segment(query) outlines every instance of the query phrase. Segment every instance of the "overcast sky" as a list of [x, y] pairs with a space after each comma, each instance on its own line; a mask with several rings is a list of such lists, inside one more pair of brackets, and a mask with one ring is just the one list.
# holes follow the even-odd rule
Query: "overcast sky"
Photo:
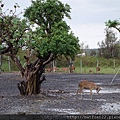
[[[67, 22], [70, 26], [75, 35], [75, 36], [79, 37], [80, 41], [80, 43], [84, 42], [84, 44], [89, 46], [89, 48], [96, 48], [100, 47], [97, 44], [97, 43], [103, 41], [105, 37], [104, 28], [105, 30], [105, 22], [109, 20], [116, 20], [114, 19], [120, 20], [120, 0], [59, 0], [70, 5], [71, 7], [71, 14], [70, 14], [72, 19], [70, 20], [66, 20]], [[19, 12], [24, 11], [24, 8], [29, 7], [31, 3], [30, 0], [2, 0], [5, 5], [6, 10], [7, 8], [12, 9], [14, 4], [14, 3], [18, 3], [20, 5]]]

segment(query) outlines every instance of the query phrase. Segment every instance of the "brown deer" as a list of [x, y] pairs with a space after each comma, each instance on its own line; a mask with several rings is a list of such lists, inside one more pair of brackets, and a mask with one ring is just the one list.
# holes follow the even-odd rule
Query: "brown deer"
[[72, 72], [75, 71], [75, 66], [70, 66], [70, 73], [74, 73]]
[[91, 82], [87, 80], [84, 80], [80, 82], [78, 86], [77, 94], [77, 96], [80, 91], [81, 97], [83, 99], [82, 97], [83, 89], [89, 89], [90, 90], [91, 100], [92, 98], [92, 90], [94, 90], [95, 89], [98, 94], [101, 89], [100, 86], [97, 85], [93, 82]]
[[100, 67], [96, 67], [96, 74], [99, 70], [100, 72]]
[[94, 72], [90, 69], [89, 72], [90, 73]]
[[70, 70], [66, 67], [60, 69], [62, 70], [60, 71], [67, 72]]

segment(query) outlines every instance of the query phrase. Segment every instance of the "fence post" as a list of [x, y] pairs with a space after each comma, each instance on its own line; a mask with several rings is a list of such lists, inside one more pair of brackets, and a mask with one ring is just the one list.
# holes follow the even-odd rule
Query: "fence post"
[[55, 73], [55, 60], [53, 60], [53, 65], [52, 63], [53, 67], [53, 73]]
[[8, 55], [8, 61], [9, 69], [9, 73], [11, 71], [11, 67], [10, 58]]
[[98, 58], [97, 61], [97, 68], [99, 64]]
[[2, 59], [1, 58], [2, 58], [0, 54], [0, 73], [0, 75], [2, 70], [1, 69], [2, 63]]
[[114, 66], [113, 64], [114, 72], [115, 74], [115, 59], [113, 60], [114, 64], [113, 62]]
[[80, 73], [82, 73], [82, 60], [80, 60]]
[[116, 63], [115, 58], [113, 61], [114, 63], [113, 67], [115, 70]]

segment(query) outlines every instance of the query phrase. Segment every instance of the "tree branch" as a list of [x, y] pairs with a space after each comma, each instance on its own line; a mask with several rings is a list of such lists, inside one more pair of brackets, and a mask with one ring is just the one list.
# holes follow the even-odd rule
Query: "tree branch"
[[25, 70], [22, 66], [18, 58], [15, 56], [11, 54], [6, 54], [11, 57], [11, 58], [14, 62], [18, 68], [21, 72], [22, 73], [26, 72], [25, 71]]
[[3, 50], [0, 50], [0, 54], [4, 54], [10, 52], [11, 48], [12, 50], [13, 45], [10, 43], [9, 42], [9, 46]]
[[53, 54], [51, 53], [48, 59], [44, 62], [43, 63], [44, 66], [49, 63], [53, 60]]

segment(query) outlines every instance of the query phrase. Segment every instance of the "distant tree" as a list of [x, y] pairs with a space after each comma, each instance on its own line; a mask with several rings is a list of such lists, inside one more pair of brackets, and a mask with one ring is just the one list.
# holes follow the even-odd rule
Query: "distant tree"
[[81, 53], [85, 53], [85, 55], [88, 55], [87, 50], [88, 48], [89, 50], [89, 45], [88, 45], [83, 42], [80, 44], [81, 48]]
[[114, 21], [109, 20], [106, 22], [105, 23], [108, 28], [114, 28], [118, 30], [120, 33], [120, 22], [117, 20], [112, 20]]
[[[118, 30], [119, 34], [120, 32], [120, 21], [116, 20], [110, 21], [112, 20], [107, 20], [109, 21], [105, 22], [106, 26], [110, 28], [116, 28], [114, 29]], [[120, 58], [120, 44], [119, 42], [116, 46], [116, 50], [115, 54], [117, 54]], [[119, 54], [118, 52], [119, 50]]]
[[111, 58], [118, 57], [119, 50], [120, 46], [119, 45], [119, 41], [117, 41], [117, 38], [115, 34], [112, 30], [107, 28], [108, 29], [105, 29], [106, 34], [105, 41], [100, 42], [102, 43], [98, 42], [98, 44], [100, 48], [99, 47], [99, 52], [100, 56], [107, 58]]
[[[11, 14], [7, 15], [6, 13], [1, 10], [4, 6], [1, 2], [0, 15], [0, 31], [1, 29], [0, 36], [0, 54], [3, 54], [9, 56], [14, 62], [25, 78], [25, 80], [18, 84], [18, 87], [22, 95], [35, 94], [39, 94], [42, 82], [45, 80], [45, 76], [42, 77], [46, 65], [50, 63], [52, 61], [63, 56], [65, 56], [68, 60], [69, 58], [74, 59], [76, 55], [80, 48], [79, 41], [80, 40], [76, 37], [74, 35], [70, 28], [64, 20], [64, 16], [70, 18], [70, 7], [68, 4], [64, 4], [58, 0], [35, 0], [37, 1], [32, 1], [32, 2], [31, 6], [26, 9], [24, 15], [25, 19], [21, 19], [15, 14], [16, 12], [17, 5], [14, 6], [15, 11], [11, 10], [10, 11]], [[25, 52], [24, 58], [26, 62], [26, 64], [24, 67], [21, 62], [17, 57], [18, 51], [23, 48], [29, 52], [27, 53]], [[30, 59], [32, 54], [36, 55], [35, 56], [35, 60]], [[2, 45], [5, 44], [4, 46]]]

